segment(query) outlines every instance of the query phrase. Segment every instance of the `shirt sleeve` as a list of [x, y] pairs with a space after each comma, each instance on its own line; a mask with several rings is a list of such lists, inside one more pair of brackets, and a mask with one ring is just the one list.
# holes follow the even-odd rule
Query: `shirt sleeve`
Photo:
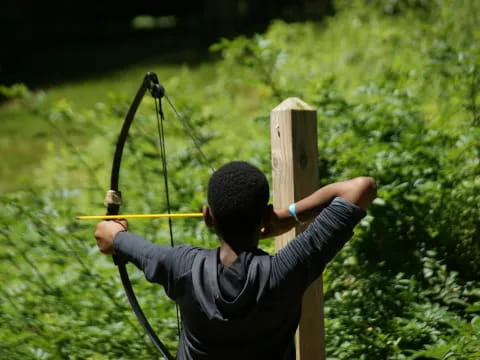
[[321, 274], [327, 264], [353, 235], [353, 229], [366, 214], [364, 210], [352, 203], [342, 198], [337, 197], [326, 207], [321, 212], [307, 228], [305, 231], [298, 235], [276, 254], [272, 260], [272, 273], [273, 279], [276, 283], [293, 278], [303, 290]]
[[173, 247], [162, 245], [154, 244], [145, 240], [141, 236], [126, 232], [119, 232], [113, 240], [113, 246], [116, 252], [128, 261], [131, 262], [144, 272], [146, 279], [150, 282], [158, 283], [163, 285], [168, 296], [173, 299], [175, 298], [175, 287], [176, 281], [182, 274], [190, 269], [193, 262], [194, 252], [192, 252], [193, 246], [189, 245], [181, 245]]

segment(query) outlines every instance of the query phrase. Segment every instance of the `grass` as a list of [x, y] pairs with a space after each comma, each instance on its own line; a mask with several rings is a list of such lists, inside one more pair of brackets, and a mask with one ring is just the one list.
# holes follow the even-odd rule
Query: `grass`
[[[450, 119], [464, 117], [465, 92], [463, 88], [446, 98], [444, 94], [454, 93], [444, 89], [455, 84], [448, 76], [429, 76], [455, 69], [439, 69], [443, 62], [435, 63], [433, 53], [444, 53], [442, 42], [432, 40], [454, 34], [450, 42], [460, 49], [470, 49], [468, 39], [480, 39], [477, 27], [471, 26], [464, 31], [454, 28], [462, 26], [463, 22], [451, 21], [448, 14], [443, 14], [445, 21], [427, 25], [416, 16], [380, 17], [369, 11], [348, 9], [319, 24], [305, 24], [273, 25], [264, 35], [286, 50], [292, 59], [290, 63], [287, 57], [277, 81], [280, 86], [287, 88], [301, 80], [307, 89], [313, 77], [317, 80], [334, 78], [337, 91], [348, 100], [353, 99], [357, 102], [376, 102], [369, 93], [359, 100], [358, 88], [385, 82], [413, 93], [427, 120], [435, 124], [456, 123]], [[14, 191], [30, 185], [29, 178], [45, 154], [49, 142], [58, 142], [58, 138], [46, 122], [43, 114], [55, 103], [66, 101], [74, 111], [79, 112], [94, 108], [96, 103], [108, 101], [113, 93], [131, 101], [146, 71], [155, 71], [173, 99], [180, 94], [194, 94], [194, 99], [188, 99], [179, 105], [179, 111], [191, 101], [202, 99], [202, 115], [211, 115], [220, 120], [212, 123], [212, 129], [222, 134], [223, 143], [228, 144], [240, 134], [247, 139], [254, 139], [253, 132], [266, 130], [260, 126], [243, 126], [253, 118], [268, 116], [269, 111], [277, 104], [268, 88], [257, 86], [235, 86], [230, 92], [224, 87], [243, 81], [248, 70], [224, 61], [219, 63], [207, 62], [185, 65], [188, 54], [172, 54], [141, 62], [136, 57], [135, 64], [99, 75], [84, 77], [80, 80], [37, 91], [32, 99], [12, 101], [0, 106], [0, 150], [4, 157], [0, 165], [0, 192]], [[467, 7], [456, 9], [466, 20], [476, 12]], [[293, 89], [286, 96], [301, 96], [305, 88]], [[223, 65], [227, 79], [219, 79], [217, 69]], [[292, 42], [291, 37], [296, 33], [301, 34], [300, 41]], [[119, 49], [114, 50], [117, 59], [129, 54], [119, 54]], [[150, 51], [154, 45], [149, 42], [144, 48]], [[242, 156], [240, 147], [233, 156]], [[86, 62], [89, 57], [83, 54], [81, 60]], [[456, 31], [444, 31], [447, 25]], [[100, 68], [108, 68], [104, 62]], [[86, 139], [77, 139], [79, 143]]]
[[[157, 72], [160, 82], [170, 79], [183, 71], [188, 71], [188, 66], [180, 64], [175, 65], [150, 62], [133, 65], [106, 75], [99, 77], [86, 78], [81, 81], [70, 82], [51, 88], [35, 90], [30, 98], [22, 99], [17, 99], [3, 104], [0, 108], [0, 153], [4, 154], [3, 160], [0, 164], [0, 194], [23, 189], [31, 186], [31, 175], [47, 153], [47, 147], [50, 142], [60, 143], [59, 137], [46, 121], [46, 114], [52, 105], [61, 101], [66, 101], [74, 111], [83, 111], [93, 108], [97, 103], [106, 101], [114, 94], [132, 99], [142, 81], [144, 74], [149, 71]], [[213, 69], [212, 65], [206, 64], [200, 66], [191, 80], [200, 83], [212, 76]], [[68, 132], [68, 123], [64, 127]], [[112, 131], [119, 131], [120, 123], [118, 128]], [[76, 139], [77, 143], [83, 139]]]

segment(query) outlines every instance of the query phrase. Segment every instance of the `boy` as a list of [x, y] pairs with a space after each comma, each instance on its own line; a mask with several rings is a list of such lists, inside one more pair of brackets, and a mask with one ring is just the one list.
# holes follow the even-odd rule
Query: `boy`
[[[177, 302], [180, 308], [183, 327], [176, 359], [262, 359], [295, 360], [294, 336], [300, 317], [302, 295], [306, 289], [322, 272], [324, 268], [352, 235], [353, 228], [365, 215], [365, 211], [376, 196], [375, 182], [372, 178], [362, 177], [325, 186], [286, 209], [275, 209], [269, 204], [269, 187], [265, 175], [255, 167], [245, 162], [232, 162], [223, 166], [212, 175], [208, 187], [208, 205], [202, 209], [206, 226], [213, 227], [220, 240], [220, 248], [212, 250], [186, 245], [171, 247], [153, 244], [125, 231], [125, 224], [109, 221], [99, 222], [95, 236], [100, 250], [107, 254], [120, 253], [144, 272], [148, 281], [163, 285], [168, 296]], [[308, 228], [272, 257], [258, 248], [259, 238], [279, 235], [289, 230], [298, 222], [312, 221]]]

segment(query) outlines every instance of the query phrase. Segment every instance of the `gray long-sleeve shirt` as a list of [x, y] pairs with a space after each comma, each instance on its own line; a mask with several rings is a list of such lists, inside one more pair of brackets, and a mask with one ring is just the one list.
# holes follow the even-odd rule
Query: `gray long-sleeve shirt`
[[170, 247], [149, 243], [137, 235], [121, 232], [114, 238], [114, 248], [145, 273], [147, 280], [163, 285], [168, 296], [179, 303], [183, 327], [176, 359], [263, 359], [295, 359], [295, 353], [293, 340], [300, 316], [302, 295], [306, 289], [321, 273], [327, 264], [353, 234], [353, 227], [366, 215], [362, 209], [342, 198], [335, 198], [302, 233], [297, 236], [275, 255], [271, 256], [260, 250], [241, 253], [232, 266], [224, 266], [219, 262], [218, 249], [208, 250], [188, 245]]

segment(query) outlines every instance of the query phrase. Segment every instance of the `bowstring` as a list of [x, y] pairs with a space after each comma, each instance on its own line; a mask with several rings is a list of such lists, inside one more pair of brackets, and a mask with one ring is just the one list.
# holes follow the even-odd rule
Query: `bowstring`
[[186, 132], [191, 139], [195, 147], [205, 162], [205, 163], [210, 169], [213, 174], [215, 170], [204, 153], [201, 148], [200, 142], [196, 136], [195, 137], [194, 131], [189, 123], [186, 118], [183, 117], [177, 110], [166, 94], [164, 96], [168, 103], [172, 109], [175, 115], [180, 121]]
[[[161, 161], [162, 165], [165, 193], [167, 212], [169, 215], [171, 212], [171, 208], [169, 191], [168, 180], [168, 171], [166, 155], [166, 145], [164, 127], [164, 115], [160, 103], [160, 99], [154, 99], [156, 114], [157, 124], [157, 128], [159, 139], [159, 143], [158, 143]], [[175, 302], [176, 309], [177, 327], [177, 331], [178, 339], [180, 340], [181, 327], [179, 306]], [[168, 220], [170, 239], [170, 243], [171, 247], [174, 247], [173, 226], [171, 216]]]

